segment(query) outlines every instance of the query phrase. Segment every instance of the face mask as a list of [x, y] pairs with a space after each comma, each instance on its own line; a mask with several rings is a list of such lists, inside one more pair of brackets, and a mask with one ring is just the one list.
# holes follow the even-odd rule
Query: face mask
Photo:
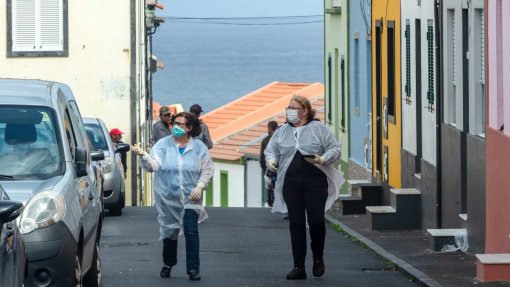
[[184, 129], [177, 125], [174, 125], [171, 131], [173, 136], [177, 138], [183, 137], [186, 133], [186, 131]]
[[297, 123], [300, 119], [298, 116], [298, 112], [297, 110], [289, 109], [287, 110], [286, 111], [286, 116], [289, 122], [293, 124]]

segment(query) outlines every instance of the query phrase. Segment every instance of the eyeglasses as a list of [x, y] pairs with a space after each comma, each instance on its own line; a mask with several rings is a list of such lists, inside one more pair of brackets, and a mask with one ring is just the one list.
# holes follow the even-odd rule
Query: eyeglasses
[[174, 122], [174, 125], [177, 125], [181, 127], [186, 127], [187, 124], [186, 123], [178, 122]]
[[303, 109], [305, 108], [299, 107], [291, 107], [289, 106], [284, 109], [289, 110], [298, 110]]
[[162, 115], [162, 117], [170, 117], [172, 115], [170, 114], [164, 114], [166, 115]]

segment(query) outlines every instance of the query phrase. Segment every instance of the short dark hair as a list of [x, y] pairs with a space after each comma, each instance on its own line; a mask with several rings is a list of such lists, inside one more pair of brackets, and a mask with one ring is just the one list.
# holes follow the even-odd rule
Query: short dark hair
[[278, 123], [275, 121], [269, 121], [267, 126], [273, 131], [275, 131], [278, 127]]
[[184, 117], [186, 120], [186, 124], [188, 128], [190, 128], [189, 136], [195, 137], [198, 136], [202, 132], [200, 124], [200, 119], [199, 121], [198, 117], [191, 113], [187, 112], [181, 112], [176, 114], [176, 115], [172, 117], [171, 124], [173, 127], [176, 118], [180, 117]]

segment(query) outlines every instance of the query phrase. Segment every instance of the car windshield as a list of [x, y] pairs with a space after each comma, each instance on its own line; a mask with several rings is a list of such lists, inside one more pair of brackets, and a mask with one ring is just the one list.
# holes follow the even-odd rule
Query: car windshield
[[0, 180], [36, 180], [47, 179], [64, 173], [64, 159], [60, 145], [61, 141], [58, 139], [54, 113], [51, 109], [45, 107], [7, 106], [0, 106], [0, 176]]
[[94, 150], [97, 150], [108, 151], [108, 144], [102, 129], [100, 125], [98, 124], [90, 123], [86, 123], [85, 126], [87, 136]]

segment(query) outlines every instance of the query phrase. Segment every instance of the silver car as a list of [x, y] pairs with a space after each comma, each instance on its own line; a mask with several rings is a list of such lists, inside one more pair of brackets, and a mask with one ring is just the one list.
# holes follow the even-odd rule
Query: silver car
[[23, 202], [26, 206], [17, 221], [25, 243], [28, 260], [28, 271], [27, 286], [101, 286], [101, 259], [99, 245], [102, 222], [102, 214], [101, 187], [92, 166], [92, 160], [100, 160], [104, 158], [103, 152], [91, 153], [80, 113], [72, 92], [68, 86], [62, 83], [33, 80], [0, 79], [0, 183], [11, 200]]
[[125, 187], [124, 168], [121, 161], [120, 153], [128, 150], [130, 145], [124, 144], [118, 144], [114, 146], [106, 126], [102, 120], [95, 118], [85, 118], [83, 119], [87, 135], [93, 149], [104, 153], [105, 159], [98, 162], [101, 167], [103, 176], [103, 184], [104, 208], [109, 210], [109, 214], [114, 215], [122, 215], [122, 209], [124, 208], [125, 196]]

